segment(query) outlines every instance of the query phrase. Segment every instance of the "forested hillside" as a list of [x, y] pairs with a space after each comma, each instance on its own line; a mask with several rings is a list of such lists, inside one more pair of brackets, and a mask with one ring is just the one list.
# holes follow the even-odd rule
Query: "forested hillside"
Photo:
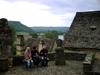
[[63, 33], [69, 30], [69, 27], [28, 27], [23, 24], [19, 21], [10, 21], [9, 20], [8, 25], [13, 28], [18, 32], [22, 31], [23, 32], [43, 32], [54, 31], [63, 32]]
[[39, 32], [43, 32], [52, 31], [65, 32], [69, 30], [69, 27], [30, 27], [34, 30], [32, 31]]
[[9, 21], [8, 24], [10, 26], [16, 30], [16, 31], [21, 32], [19, 31], [28, 32], [32, 32], [34, 31], [30, 28], [24, 25], [19, 21]]

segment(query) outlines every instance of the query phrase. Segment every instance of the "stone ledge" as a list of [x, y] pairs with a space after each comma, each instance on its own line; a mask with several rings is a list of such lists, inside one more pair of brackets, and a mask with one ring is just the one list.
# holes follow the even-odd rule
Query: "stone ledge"
[[21, 64], [23, 64], [24, 56], [13, 56], [13, 66], [23, 65]]
[[[68, 60], [72, 60], [83, 61], [85, 59], [86, 53], [82, 52], [71, 51], [68, 51], [64, 52], [65, 59]], [[17, 65], [19, 65], [23, 63], [22, 60], [23, 62], [24, 56], [13, 56], [13, 62], [14, 66]], [[50, 52], [48, 53], [49, 61], [54, 61], [55, 59], [55, 52]]]
[[[67, 51], [65, 52], [64, 53], [65, 59], [68, 60], [72, 60], [83, 61], [85, 59], [86, 53], [85, 52], [81, 52], [71, 51]], [[55, 52], [51, 53], [51, 51], [48, 55], [48, 56], [50, 60], [50, 61], [54, 61], [55, 59]]]
[[6, 58], [0, 58], [0, 71], [8, 71], [8, 59]]
[[81, 52], [71, 51], [66, 51], [65, 54], [65, 59], [68, 60], [72, 60], [83, 61], [85, 59], [86, 53], [85, 52]]
[[94, 60], [95, 56], [95, 53], [88, 53], [86, 56], [84, 61], [83, 62], [83, 72], [85, 73], [92, 72], [92, 70], [94, 62], [95, 58]]

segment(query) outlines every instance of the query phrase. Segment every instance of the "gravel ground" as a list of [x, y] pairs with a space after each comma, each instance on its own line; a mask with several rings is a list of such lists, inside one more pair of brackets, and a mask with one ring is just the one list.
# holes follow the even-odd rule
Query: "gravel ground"
[[11, 68], [8, 72], [1, 74], [4, 75], [82, 75], [83, 74], [82, 71], [82, 62], [78, 61], [66, 61], [66, 65], [64, 66], [56, 66], [54, 63], [54, 61], [50, 61], [48, 67], [35, 67], [29, 70], [26, 70], [24, 67], [20, 66], [15, 67]]

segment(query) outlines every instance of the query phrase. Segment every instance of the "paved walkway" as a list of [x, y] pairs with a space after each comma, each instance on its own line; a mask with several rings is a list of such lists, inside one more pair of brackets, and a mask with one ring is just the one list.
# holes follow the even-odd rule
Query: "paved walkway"
[[49, 63], [48, 67], [40, 67], [34, 68], [30, 70], [26, 70], [26, 69], [20, 66], [18, 67], [19, 66], [15, 67], [14, 67], [4, 74], [1, 75], [82, 75], [82, 62], [78, 61], [66, 61], [66, 65], [64, 66], [56, 66], [54, 63], [54, 61], [53, 61], [49, 62]]

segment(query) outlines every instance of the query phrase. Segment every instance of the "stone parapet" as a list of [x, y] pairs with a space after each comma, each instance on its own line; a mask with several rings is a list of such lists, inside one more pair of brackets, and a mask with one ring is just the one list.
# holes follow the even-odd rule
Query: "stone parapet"
[[59, 48], [56, 48], [55, 60], [55, 64], [58, 65], [65, 65], [66, 63], [65, 62], [64, 49], [61, 47], [57, 47]]
[[95, 54], [93, 53], [88, 53], [86, 56], [84, 61], [83, 62], [83, 72], [86, 74], [93, 72], [92, 71], [95, 58]]

